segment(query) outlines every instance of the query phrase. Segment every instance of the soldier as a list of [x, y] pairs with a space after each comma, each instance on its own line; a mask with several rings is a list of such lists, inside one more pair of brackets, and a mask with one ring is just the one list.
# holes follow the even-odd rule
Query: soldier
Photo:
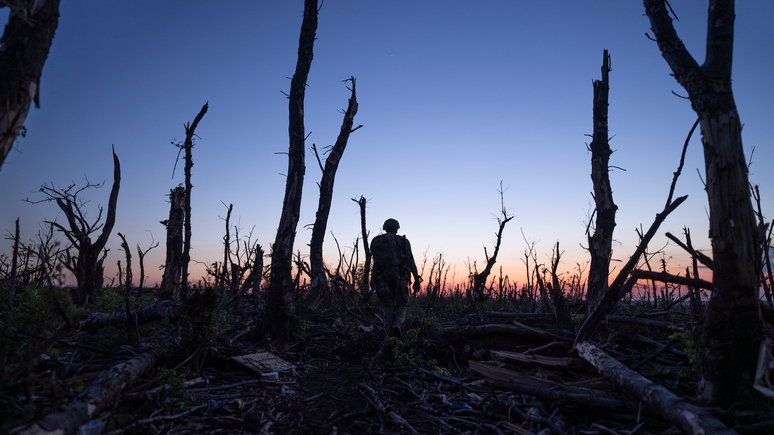
[[414, 278], [413, 288], [415, 293], [419, 291], [422, 280], [418, 273], [409, 242], [406, 237], [396, 235], [400, 225], [397, 220], [390, 218], [385, 221], [383, 225], [384, 234], [377, 235], [371, 242], [371, 250], [374, 261], [372, 272], [371, 286], [376, 292], [379, 297], [380, 303], [384, 311], [385, 336], [394, 336], [402, 339], [402, 328], [406, 314], [409, 295], [409, 286], [412, 274]]

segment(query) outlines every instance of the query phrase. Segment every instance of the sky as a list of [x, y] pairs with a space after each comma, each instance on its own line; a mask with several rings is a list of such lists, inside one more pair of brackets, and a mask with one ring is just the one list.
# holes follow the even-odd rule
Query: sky
[[[398, 218], [421, 268], [441, 252], [450, 266], [449, 279], [464, 280], [473, 261], [480, 270], [493, 250], [502, 200], [513, 218], [505, 228], [497, 263], [512, 281], [524, 282], [524, 250], [534, 243], [539, 261], [548, 265], [553, 245], [558, 241], [563, 254], [560, 272], [567, 274], [588, 262], [585, 228], [593, 210], [589, 144], [592, 130], [592, 81], [600, 79], [603, 49], [611, 53], [609, 124], [612, 150], [610, 175], [617, 211], [612, 268], [620, 268], [637, 245], [636, 227], [647, 228], [664, 205], [683, 144], [695, 118], [684, 91], [674, 79], [655, 42], [648, 39], [649, 23], [641, 2], [613, 0], [557, 1], [388, 1], [327, 0], [322, 3], [305, 104], [307, 149], [302, 211], [294, 247], [307, 257], [321, 173], [310, 147], [334, 144], [350, 94], [343, 80], [356, 77], [359, 107], [353, 132], [338, 169], [325, 244], [325, 262], [335, 267], [338, 255], [333, 235], [347, 254], [360, 234], [359, 208], [350, 198], [366, 197], [369, 235], [376, 236], [385, 218]], [[112, 180], [111, 145], [121, 160], [122, 176], [115, 227], [109, 240], [106, 279], [116, 276], [116, 260], [125, 261], [116, 232], [145, 249], [155, 240], [163, 243], [144, 258], [150, 285], [160, 280], [169, 190], [184, 182], [182, 158], [173, 175], [178, 149], [171, 144], [185, 139], [184, 124], [191, 122], [206, 101], [210, 108], [196, 130], [192, 175], [192, 280], [205, 275], [202, 264], [221, 260], [227, 204], [234, 204], [231, 222], [269, 251], [279, 222], [287, 168], [288, 114], [286, 97], [295, 68], [303, 0], [126, 2], [83, 0], [62, 2], [60, 23], [40, 82], [40, 108], [29, 111], [26, 137], [19, 139], [0, 171], [0, 228], [7, 236], [19, 217], [23, 241], [32, 239], [44, 220], [67, 221], [54, 204], [30, 204], [23, 199], [40, 200], [39, 186], [106, 181], [104, 188], [86, 192], [88, 216], [95, 217], [98, 204], [106, 208]], [[751, 161], [750, 181], [761, 186], [763, 212], [770, 221], [774, 212], [773, 131], [774, 1], [737, 2], [733, 74], [735, 98], [742, 121], [745, 152]], [[703, 156], [698, 131], [691, 142], [675, 195], [689, 195], [688, 200], [667, 218], [650, 249], [662, 249], [672, 271], [683, 272], [690, 259], [664, 237], [666, 231], [678, 235], [689, 226], [694, 246], [709, 252]], [[699, 64], [704, 60], [707, 16], [707, 1], [672, 0], [678, 33]], [[10, 252], [12, 242], [0, 239], [0, 252]], [[135, 283], [140, 275], [133, 251]], [[0, 22], [7, 21], [8, 9], [2, 8]]]

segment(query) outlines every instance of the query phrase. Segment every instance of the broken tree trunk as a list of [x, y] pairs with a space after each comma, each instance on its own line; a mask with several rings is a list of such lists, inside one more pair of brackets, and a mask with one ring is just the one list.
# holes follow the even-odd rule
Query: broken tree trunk
[[594, 234], [588, 236], [589, 252], [591, 257], [588, 278], [588, 284], [585, 305], [587, 316], [591, 313], [608, 289], [609, 266], [612, 250], [612, 243], [617, 207], [613, 200], [609, 176], [609, 158], [612, 153], [608, 139], [608, 108], [610, 57], [608, 51], [603, 50], [602, 79], [593, 81], [594, 96], [593, 105], [593, 122], [594, 126], [593, 139], [589, 147], [591, 151], [591, 178], [593, 183], [596, 217]]
[[358, 200], [352, 199], [354, 201], [358, 204], [360, 209], [361, 231], [365, 256], [363, 275], [360, 290], [361, 294], [364, 295], [368, 292], [371, 267], [371, 261], [372, 255], [370, 249], [370, 244], [368, 238], [369, 233], [366, 228], [366, 199], [362, 195]]
[[166, 258], [163, 275], [159, 291], [159, 300], [176, 298], [179, 296], [179, 286], [182, 267], [183, 237], [183, 229], [185, 210], [185, 190], [182, 185], [170, 190], [170, 206], [169, 219], [161, 222], [166, 228]]
[[736, 434], [706, 410], [691, 403], [687, 400], [678, 396], [662, 386], [649, 380], [641, 375], [630, 370], [620, 363], [592, 344], [584, 341], [576, 344], [575, 348], [581, 357], [590, 363], [607, 377], [632, 394], [650, 405], [667, 421], [675, 425], [687, 434]]
[[92, 331], [109, 326], [126, 325], [129, 319], [139, 325], [161, 320], [166, 319], [171, 322], [175, 322], [179, 320], [179, 315], [180, 301], [164, 300], [151, 305], [141, 308], [132, 313], [132, 317], [127, 317], [127, 310], [116, 311], [107, 315], [96, 315], [85, 320], [80, 323], [79, 329], [83, 331]]
[[305, 168], [305, 147], [304, 100], [307, 80], [313, 57], [313, 49], [318, 20], [317, 0], [304, 0], [304, 13], [300, 35], [296, 70], [291, 81], [289, 97], [289, 134], [288, 167], [285, 192], [280, 220], [272, 250], [271, 270], [266, 300], [266, 308], [261, 327], [261, 335], [269, 334], [273, 338], [287, 337], [289, 326], [281, 308], [290, 302], [290, 292], [293, 285], [292, 269], [294, 240], [299, 219]]
[[683, 146], [680, 162], [677, 169], [673, 174], [673, 179], [670, 186], [670, 190], [663, 210], [657, 214], [653, 222], [646, 233], [641, 236], [639, 244], [628, 261], [619, 272], [617, 276], [591, 314], [587, 318], [579, 331], [575, 343], [589, 340], [594, 334], [607, 315], [611, 313], [620, 299], [631, 290], [637, 279], [628, 276], [634, 269], [640, 258], [644, 254], [651, 239], [655, 236], [656, 232], [668, 215], [687, 199], [687, 195], [673, 199], [674, 191], [684, 164], [686, 152], [695, 127], [695, 124], [687, 136]]
[[735, 13], [733, 0], [713, 0], [709, 1], [706, 51], [704, 64], [700, 66], [688, 51], [675, 31], [664, 0], [644, 0], [644, 5], [660, 50], [675, 78], [686, 90], [701, 127], [705, 160], [706, 184], [710, 215], [709, 233], [713, 251], [713, 289], [708, 306], [703, 330], [699, 338], [699, 361], [702, 378], [701, 398], [711, 403], [726, 406], [736, 402], [748, 402], [756, 399], [753, 387], [762, 332], [762, 325], [758, 298], [761, 256], [762, 229], [758, 228], [750, 197], [747, 163], [741, 137], [742, 126], [733, 95], [731, 78]]
[[675, 199], [675, 201], [668, 204], [662, 212], [657, 214], [650, 228], [644, 235], [635, 251], [616, 277], [601, 300], [580, 328], [576, 340], [577, 343], [590, 339], [594, 334], [607, 315], [612, 312], [618, 302], [631, 288], [635, 280], [628, 280], [628, 276], [633, 270], [642, 255], [646, 249], [648, 244], [653, 237], [660, 226], [669, 214], [687, 199], [687, 195]]
[[82, 392], [71, 402], [59, 410], [46, 415], [36, 422], [16, 433], [20, 435], [30, 435], [62, 433], [74, 433], [78, 427], [97, 416], [106, 409], [114, 405], [117, 396], [125, 386], [133, 381], [144, 372], [155, 365], [164, 348], [160, 346], [127, 361], [119, 364], [103, 372]]
[[303, 312], [309, 313], [314, 312], [322, 301], [328, 289], [327, 275], [323, 262], [323, 244], [332, 202], [334, 184], [336, 172], [340, 161], [346, 148], [350, 133], [360, 127], [352, 128], [358, 108], [356, 96], [356, 78], [352, 77], [344, 82], [351, 81], [351, 94], [337, 141], [331, 149], [324, 166], [320, 162], [320, 158], [317, 149], [312, 146], [323, 174], [319, 187], [320, 193], [316, 218], [313, 226], [310, 247], [310, 262], [311, 280], [310, 289], [303, 300], [300, 307]]
[[12, 148], [19, 134], [24, 134], [24, 124], [32, 102], [39, 108], [39, 94], [40, 80], [45, 62], [48, 56], [58, 24], [60, 0], [42, 0], [44, 1], [6, 2], [11, 10], [0, 44], [0, 119], [0, 168]]
[[198, 114], [195, 118], [192, 124], [186, 124], [185, 128], [186, 132], [186, 138], [183, 147], [185, 151], [185, 185], [184, 208], [184, 239], [183, 250], [181, 260], [181, 296], [184, 303], [188, 300], [188, 267], [190, 260], [191, 236], [192, 236], [191, 223], [191, 192], [192, 188], [191, 179], [191, 169], [193, 165], [192, 156], [193, 138], [196, 128], [208, 109], [208, 103], [205, 103]]
[[559, 249], [559, 243], [557, 240], [555, 247], [555, 251], [552, 260], [552, 267], [551, 271], [552, 277], [551, 293], [555, 316], [558, 325], [562, 328], [571, 332], [575, 331], [575, 324], [572, 320], [566, 305], [562, 287], [558, 277], [557, 271], [561, 256]]
[[20, 231], [19, 218], [17, 218], [15, 222], [14, 245], [13, 244], [12, 261], [10, 275], [8, 303], [8, 312], [11, 316], [13, 312], [12, 308], [15, 298], [16, 288], [19, 247]]

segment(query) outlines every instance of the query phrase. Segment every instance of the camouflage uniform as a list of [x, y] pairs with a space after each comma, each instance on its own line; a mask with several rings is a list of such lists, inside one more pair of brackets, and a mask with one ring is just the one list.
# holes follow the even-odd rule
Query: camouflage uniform
[[419, 276], [409, 241], [403, 236], [399, 236], [394, 232], [387, 232], [376, 237], [393, 237], [399, 251], [405, 254], [403, 264], [399, 266], [399, 273], [397, 279], [387, 276], [375, 263], [372, 273], [371, 283], [377, 294], [384, 313], [384, 321], [385, 335], [402, 336], [401, 328], [405, 320], [409, 295], [409, 286], [412, 274], [415, 278], [415, 290], [418, 290], [421, 280]]

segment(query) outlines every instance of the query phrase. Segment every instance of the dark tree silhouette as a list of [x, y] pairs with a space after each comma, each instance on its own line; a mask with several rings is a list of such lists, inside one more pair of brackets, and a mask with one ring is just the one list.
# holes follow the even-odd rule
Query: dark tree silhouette
[[287, 336], [289, 326], [281, 308], [290, 302], [290, 291], [293, 286], [292, 270], [293, 258], [293, 247], [299, 218], [305, 169], [305, 150], [304, 101], [306, 84], [313, 57], [313, 50], [318, 20], [317, 0], [305, 0], [303, 20], [300, 35], [296, 69], [292, 79], [289, 97], [289, 139], [288, 166], [285, 195], [279, 224], [271, 254], [271, 268], [266, 309], [261, 327], [261, 334], [270, 334], [274, 339]]
[[607, 290], [608, 284], [609, 267], [612, 249], [613, 232], [615, 227], [615, 216], [617, 208], [613, 200], [609, 176], [609, 159], [612, 152], [609, 145], [608, 136], [608, 108], [610, 57], [608, 51], [603, 50], [602, 79], [593, 81], [594, 96], [593, 107], [593, 122], [594, 126], [593, 139], [589, 147], [591, 152], [591, 173], [596, 207], [595, 212], [596, 218], [593, 235], [588, 236], [588, 247], [591, 258], [588, 279], [588, 284], [586, 302], [586, 315], [590, 314]]
[[185, 125], [186, 138], [181, 147], [185, 150], [185, 185], [184, 208], [185, 215], [183, 248], [181, 260], [181, 297], [184, 303], [187, 301], [188, 291], [188, 268], [190, 260], [190, 253], [192, 232], [191, 227], [191, 191], [193, 186], [191, 182], [191, 171], [193, 164], [192, 158], [193, 138], [198, 124], [206, 113], [208, 109], [208, 103], [205, 103], [192, 123]]
[[697, 63], [677, 35], [664, 0], [644, 0], [644, 6], [661, 53], [673, 72], [675, 78], [686, 90], [701, 127], [705, 160], [706, 184], [710, 215], [710, 235], [713, 252], [713, 288], [699, 344], [699, 359], [703, 389], [699, 395], [707, 402], [723, 405], [754, 400], [752, 387], [756, 369], [758, 351], [762, 335], [762, 326], [758, 297], [762, 233], [757, 225], [751, 201], [747, 167], [741, 136], [742, 127], [733, 95], [731, 78], [735, 13], [733, 0], [709, 0], [706, 52], [704, 64]]
[[351, 81], [351, 95], [337, 141], [332, 147], [323, 167], [319, 154], [315, 146], [312, 146], [319, 165], [323, 173], [321, 181], [319, 185], [320, 193], [316, 218], [313, 226], [310, 247], [310, 260], [311, 282], [310, 289], [302, 302], [302, 311], [311, 312], [317, 309], [328, 289], [328, 281], [323, 262], [323, 244], [332, 202], [335, 177], [338, 166], [345, 150], [351, 133], [361, 127], [352, 128], [358, 105], [356, 97], [355, 78], [351, 77], [344, 82]]
[[8, 5], [11, 10], [8, 23], [0, 40], [0, 168], [9, 153], [19, 134], [24, 134], [24, 123], [32, 102], [39, 108], [39, 92], [41, 75], [58, 25], [60, 0], [51, 0], [33, 1], [28, 0], [13, 2], [0, 2], [0, 7]]
[[[115, 223], [117, 202], [121, 178], [120, 163], [117, 156], [113, 150], [114, 175], [113, 183], [104, 224], [100, 223], [103, 210], [100, 206], [98, 215], [94, 222], [90, 223], [85, 216], [83, 208], [85, 204], [78, 196], [85, 189], [95, 187], [102, 187], [87, 182], [86, 186], [76, 189], [74, 184], [64, 189], [56, 189], [52, 186], [42, 186], [40, 192], [46, 197], [39, 202], [55, 201], [67, 218], [69, 229], [58, 223], [54, 222], [48, 222], [66, 236], [71, 245], [64, 253], [64, 265], [75, 275], [78, 285], [73, 295], [74, 302], [80, 305], [85, 303], [94, 296], [97, 286], [101, 284], [101, 276], [99, 272], [104, 255], [100, 259], [100, 254], [105, 246]], [[101, 229], [101, 233], [96, 240], [92, 243], [91, 235]], [[76, 249], [77, 255], [71, 255], [71, 249]]]
[[160, 222], [166, 227], [166, 259], [164, 267], [164, 271], [159, 291], [159, 300], [177, 298], [179, 294], [180, 277], [182, 268], [183, 236], [183, 228], [185, 212], [185, 189], [181, 185], [170, 191], [170, 210], [168, 220]]

